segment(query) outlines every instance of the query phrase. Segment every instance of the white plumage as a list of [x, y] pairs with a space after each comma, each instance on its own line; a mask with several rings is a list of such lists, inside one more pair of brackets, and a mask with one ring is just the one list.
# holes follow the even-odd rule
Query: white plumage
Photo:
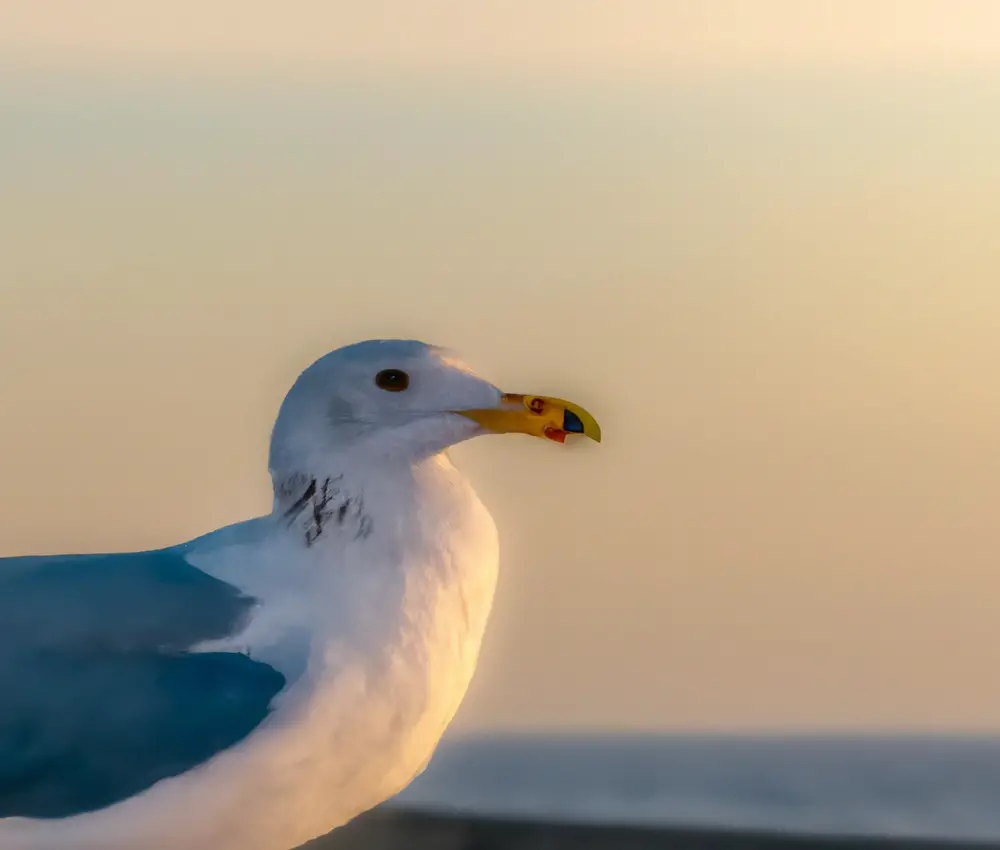
[[336, 827], [401, 790], [424, 768], [461, 702], [474, 672], [493, 597], [498, 567], [497, 531], [488, 512], [444, 453], [449, 445], [488, 431], [522, 431], [560, 439], [573, 430], [600, 439], [596, 424], [582, 409], [556, 400], [507, 396], [432, 347], [413, 342], [383, 341], [358, 344], [326, 356], [304, 373], [285, 400], [272, 437], [271, 466], [275, 495], [272, 514], [217, 531], [171, 550], [188, 565], [253, 599], [249, 614], [231, 632], [191, 644], [185, 653], [244, 654], [286, 678], [264, 718], [242, 739], [181, 772], [104, 807], [60, 817], [0, 818], [0, 848], [19, 850], [289, 850]]

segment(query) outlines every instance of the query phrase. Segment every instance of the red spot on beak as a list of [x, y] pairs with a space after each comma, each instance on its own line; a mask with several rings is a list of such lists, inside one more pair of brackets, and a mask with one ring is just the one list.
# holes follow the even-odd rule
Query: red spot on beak
[[565, 443], [567, 432], [563, 430], [551, 427], [545, 429], [544, 435], [549, 439], [559, 443]]

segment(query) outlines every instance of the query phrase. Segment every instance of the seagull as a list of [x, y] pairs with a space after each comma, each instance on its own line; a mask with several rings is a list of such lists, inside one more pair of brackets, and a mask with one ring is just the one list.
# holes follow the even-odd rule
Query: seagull
[[281, 405], [271, 436], [269, 463], [274, 495], [271, 512], [166, 549], [129, 553], [0, 558], [0, 846], [5, 850], [289, 850], [328, 832], [401, 791], [424, 769], [463, 698], [474, 672], [497, 581], [498, 539], [493, 519], [445, 453], [450, 446], [487, 433], [521, 433], [560, 442], [575, 434], [601, 441], [598, 423], [583, 407], [557, 398], [505, 393], [475, 374], [446, 349], [411, 340], [370, 340], [341, 348], [320, 358], [299, 376]]

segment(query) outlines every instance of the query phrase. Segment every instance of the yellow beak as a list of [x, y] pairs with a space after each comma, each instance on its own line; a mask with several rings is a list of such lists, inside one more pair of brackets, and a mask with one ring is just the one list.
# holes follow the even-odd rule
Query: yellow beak
[[556, 398], [515, 394], [503, 394], [499, 407], [491, 408], [454, 411], [497, 433], [521, 433], [544, 438], [563, 443], [567, 435], [582, 434], [597, 442], [601, 442], [601, 430], [593, 416], [583, 408], [571, 402]]

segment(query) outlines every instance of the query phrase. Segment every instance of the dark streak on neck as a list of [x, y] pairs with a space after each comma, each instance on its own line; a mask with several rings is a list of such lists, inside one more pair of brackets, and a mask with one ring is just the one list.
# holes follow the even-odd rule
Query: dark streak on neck
[[292, 505], [284, 514], [283, 517], [291, 522], [303, 509], [316, 492], [316, 481], [313, 477], [305, 491]]
[[365, 511], [363, 495], [353, 496], [337, 483], [343, 480], [342, 474], [334, 477], [326, 477], [321, 486], [314, 477], [309, 479], [308, 487], [284, 513], [283, 516], [290, 529], [302, 513], [311, 505], [309, 517], [304, 533], [306, 546], [310, 547], [323, 533], [329, 520], [335, 519], [338, 526], [343, 527], [349, 519], [357, 523], [354, 536], [355, 540], [367, 539], [372, 532], [373, 522], [370, 515]]

